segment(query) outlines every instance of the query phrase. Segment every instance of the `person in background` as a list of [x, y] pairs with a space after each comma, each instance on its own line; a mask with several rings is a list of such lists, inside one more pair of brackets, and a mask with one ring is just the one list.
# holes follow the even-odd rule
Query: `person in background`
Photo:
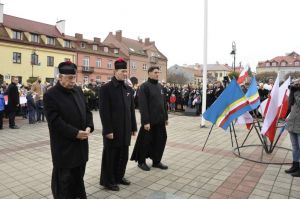
[[175, 112], [176, 101], [176, 97], [175, 94], [172, 94], [170, 98], [170, 107], [171, 111], [174, 111]]
[[15, 119], [16, 113], [20, 104], [20, 98], [18, 89], [17, 85], [19, 80], [18, 81], [18, 77], [14, 77], [10, 85], [9, 85], [7, 90], [8, 100], [7, 108], [9, 120], [9, 128], [14, 129], [18, 129], [20, 128], [16, 125], [15, 124]]
[[36, 105], [33, 98], [32, 91], [28, 91], [26, 96], [27, 102], [27, 108], [28, 114], [29, 124], [33, 124], [36, 123], [36, 116], [35, 118], [36, 110]]
[[3, 119], [5, 107], [5, 103], [4, 96], [3, 88], [1, 86], [0, 88], [0, 130], [4, 129], [3, 128]]

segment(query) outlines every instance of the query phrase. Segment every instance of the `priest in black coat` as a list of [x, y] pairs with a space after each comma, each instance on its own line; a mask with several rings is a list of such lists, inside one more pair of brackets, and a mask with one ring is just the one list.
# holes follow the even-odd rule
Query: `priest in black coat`
[[11, 83], [8, 87], [7, 91], [8, 99], [8, 103], [7, 108], [9, 120], [9, 128], [16, 129], [20, 128], [19, 127], [15, 125], [15, 119], [16, 113], [18, 109], [20, 101], [19, 100], [20, 96], [19, 95], [18, 86], [17, 88], [18, 81], [19, 83], [18, 77], [14, 77], [12, 82]]
[[127, 63], [121, 58], [114, 62], [115, 68], [115, 74], [111, 81], [102, 86], [100, 89], [99, 103], [100, 107], [99, 111], [103, 129], [102, 130], [104, 147], [103, 149], [100, 182], [101, 185], [110, 190], [116, 191], [120, 190], [118, 184], [128, 185], [131, 183], [124, 177], [128, 159], [128, 150], [131, 140], [131, 136], [136, 134], [137, 129], [135, 113], [135, 109], [133, 91], [124, 81], [127, 77]]
[[87, 107], [83, 93], [81, 89], [75, 85], [77, 66], [68, 60], [67, 62], [60, 63], [58, 67], [59, 71], [59, 80], [56, 85], [47, 91], [44, 95], [44, 109], [47, 120], [50, 133], [50, 143], [53, 165], [52, 179], [51, 186], [54, 199], [76, 198], [85, 199], [86, 195], [83, 177], [84, 178], [86, 163], [88, 160], [88, 137], [94, 128], [92, 114]]
[[159, 68], [160, 67], [152, 66], [148, 69], [148, 81], [142, 84], [139, 90], [138, 96], [139, 102], [139, 107], [141, 115], [141, 126], [131, 159], [138, 162], [138, 166], [143, 170], [148, 171], [150, 170], [149, 166], [146, 163], [146, 158], [150, 157], [153, 162], [152, 167], [163, 169], [168, 169], [168, 167], [161, 162], [167, 139], [166, 125], [168, 124], [168, 120], [167, 107], [164, 90], [162, 86], [158, 81], [159, 73], [160, 73]]

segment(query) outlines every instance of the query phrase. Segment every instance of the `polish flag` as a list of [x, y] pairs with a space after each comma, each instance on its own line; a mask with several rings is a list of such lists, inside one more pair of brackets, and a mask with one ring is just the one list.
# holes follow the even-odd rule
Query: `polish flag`
[[279, 78], [278, 75], [274, 84], [270, 95], [268, 100], [269, 100], [265, 117], [262, 128], [260, 133], [263, 135], [266, 135], [269, 139], [272, 144], [273, 142], [275, 137], [277, 122], [278, 118], [279, 106]]
[[278, 104], [280, 112], [279, 113], [279, 118], [284, 118], [288, 110], [288, 101], [289, 93], [290, 93], [288, 88], [290, 84], [291, 80], [290, 82], [290, 77], [280, 86], [279, 91], [279, 104]]
[[248, 67], [245, 67], [240, 74], [238, 79], [237, 82], [239, 84], [245, 83], [244, 82], [245, 80], [248, 76]]

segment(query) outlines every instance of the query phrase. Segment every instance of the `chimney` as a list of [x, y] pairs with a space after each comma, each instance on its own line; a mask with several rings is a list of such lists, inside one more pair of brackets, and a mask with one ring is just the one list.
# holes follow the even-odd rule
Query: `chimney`
[[145, 45], [148, 46], [152, 43], [150, 43], [150, 38], [145, 38]]
[[65, 33], [65, 20], [61, 20], [56, 22], [56, 27], [60, 33], [64, 35]]
[[4, 4], [0, 3], [0, 23], [3, 23], [3, 18], [4, 12], [3, 14]]
[[116, 38], [120, 43], [122, 40], [122, 30], [118, 30], [117, 32], [116, 30]]
[[83, 35], [79, 33], [75, 33], [75, 38], [79, 40], [82, 40], [83, 39]]
[[99, 43], [101, 42], [101, 39], [97, 37], [94, 37], [94, 42]]

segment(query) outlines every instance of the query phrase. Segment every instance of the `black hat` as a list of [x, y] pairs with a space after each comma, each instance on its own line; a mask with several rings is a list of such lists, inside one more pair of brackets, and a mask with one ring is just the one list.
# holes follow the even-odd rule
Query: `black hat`
[[76, 64], [75, 64], [70, 61], [64, 61], [66, 62], [61, 62], [58, 66], [59, 73], [62, 74], [74, 74], [72, 75], [76, 74], [77, 68]]
[[117, 59], [114, 63], [114, 65], [116, 70], [121, 69], [127, 69], [127, 63], [124, 59], [120, 57], [120, 58]]

